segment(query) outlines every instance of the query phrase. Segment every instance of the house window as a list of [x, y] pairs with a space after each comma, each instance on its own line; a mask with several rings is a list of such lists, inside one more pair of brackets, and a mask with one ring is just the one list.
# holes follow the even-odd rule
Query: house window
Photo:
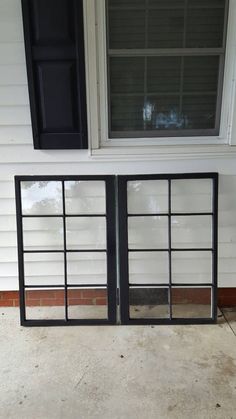
[[106, 0], [107, 26], [108, 101], [109, 115], [109, 138], [128, 138], [202, 136], [219, 136], [226, 43], [226, 36], [228, 4], [228, 0]]

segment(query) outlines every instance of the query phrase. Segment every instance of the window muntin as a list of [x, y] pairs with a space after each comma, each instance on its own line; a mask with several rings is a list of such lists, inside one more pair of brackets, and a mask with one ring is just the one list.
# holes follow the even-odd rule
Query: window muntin
[[107, 0], [107, 37], [109, 109], [109, 138], [150, 137], [170, 137], [218, 135], [219, 131], [225, 54], [225, 46], [228, 0], [207, 0], [203, 1], [191, 0], [150, 0], [130, 1]]

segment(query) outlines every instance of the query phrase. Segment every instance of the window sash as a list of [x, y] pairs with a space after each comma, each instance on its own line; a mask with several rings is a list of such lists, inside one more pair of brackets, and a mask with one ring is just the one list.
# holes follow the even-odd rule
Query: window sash
[[[185, 48], [186, 36], [186, 21], [185, 24], [183, 38], [183, 48], [135, 48], [119, 49], [109, 48], [109, 10], [147, 10], [149, 11], [153, 9], [157, 10], [167, 8], [155, 6], [149, 7], [141, 6], [131, 7], [123, 5], [121, 6], [108, 7], [108, 0], [106, 0], [106, 23], [107, 45], [107, 66], [108, 88], [108, 131], [110, 139], [134, 138], [167, 137], [196, 137], [219, 136], [221, 114], [223, 87], [226, 49], [227, 25], [228, 18], [229, 0], [225, 2], [225, 10], [223, 34], [223, 46], [218, 48]], [[162, 129], [124, 130], [120, 131], [116, 130], [112, 130], [111, 115], [111, 88], [110, 83], [111, 79], [109, 62], [112, 57], [120, 58], [144, 57], [146, 61], [146, 57], [197, 57], [200, 56], [219, 56], [218, 78], [217, 91], [213, 93], [216, 95], [215, 124], [214, 128], [202, 129], [204, 128], [186, 129]], [[183, 92], [183, 80], [182, 81], [179, 92], [174, 92], [173, 96], [181, 96], [186, 95], [190, 96], [190, 92]], [[130, 97], [136, 94], [128, 93], [119, 93], [123, 97]], [[199, 9], [204, 8], [204, 5], [197, 5], [190, 8]], [[165, 93], [154, 92], [155, 96], [165, 96]], [[146, 91], [142, 94], [137, 93], [137, 96], [143, 97], [147, 96]], [[197, 92], [193, 92], [191, 97], [197, 96]], [[154, 93], [148, 93], [148, 97], [151, 97]], [[175, 7], [175, 9], [183, 9], [183, 7]], [[188, 2], [185, 1], [185, 11]], [[214, 8], [223, 8], [216, 5]], [[206, 96], [209, 95], [210, 92], [206, 92]], [[183, 79], [183, 73], [180, 77]]]

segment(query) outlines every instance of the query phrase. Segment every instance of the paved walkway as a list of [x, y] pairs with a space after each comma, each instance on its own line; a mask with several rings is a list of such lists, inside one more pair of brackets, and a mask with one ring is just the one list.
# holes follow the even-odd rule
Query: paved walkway
[[228, 309], [219, 314], [219, 324], [206, 326], [147, 326], [85, 327], [23, 328], [19, 326], [19, 314], [17, 309], [0, 309], [0, 419], [152, 419], [236, 419], [236, 309]]

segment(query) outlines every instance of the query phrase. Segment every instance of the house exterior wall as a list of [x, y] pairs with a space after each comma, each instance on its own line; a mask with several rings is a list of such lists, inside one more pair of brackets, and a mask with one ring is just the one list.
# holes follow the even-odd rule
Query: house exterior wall
[[[182, 159], [159, 159], [157, 154], [154, 159], [146, 159], [141, 155], [128, 159], [118, 155], [105, 158], [91, 157], [89, 151], [49, 150], [34, 150], [33, 145], [28, 94], [22, 22], [21, 5], [20, 0], [0, 0], [0, 7], [0, 290], [18, 290], [17, 254], [14, 185], [14, 175], [60, 175], [105, 174], [172, 173], [178, 172], [182, 173], [208, 171], [216, 171], [220, 173], [219, 220], [219, 287], [236, 287], [236, 281], [236, 169], [236, 158], [232, 155], [221, 157], [214, 155], [199, 159], [187, 156]], [[194, 267], [190, 264], [188, 272], [190, 276]]]

